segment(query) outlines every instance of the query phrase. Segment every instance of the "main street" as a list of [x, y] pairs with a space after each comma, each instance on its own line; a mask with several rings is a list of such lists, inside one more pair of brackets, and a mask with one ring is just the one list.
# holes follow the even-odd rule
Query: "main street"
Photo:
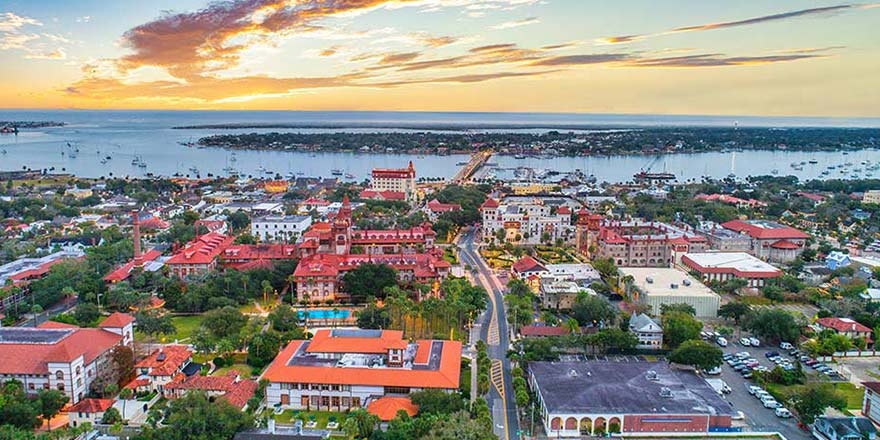
[[482, 322], [480, 338], [487, 343], [487, 353], [492, 362], [490, 370], [490, 390], [487, 398], [496, 433], [503, 440], [516, 439], [519, 431], [517, 412], [512, 382], [510, 363], [506, 356], [509, 345], [508, 328], [503, 297], [504, 287], [480, 255], [475, 244], [475, 230], [471, 229], [463, 233], [459, 242], [461, 259], [463, 263], [475, 270], [473, 275], [478, 284], [486, 289], [489, 297], [486, 316], [489, 322]]

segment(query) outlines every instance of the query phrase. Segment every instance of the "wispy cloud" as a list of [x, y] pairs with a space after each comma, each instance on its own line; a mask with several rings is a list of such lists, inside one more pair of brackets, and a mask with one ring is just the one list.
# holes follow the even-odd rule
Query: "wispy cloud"
[[672, 57], [638, 59], [632, 60], [624, 65], [634, 67], [662, 67], [685, 68], [720, 67], [737, 66], [760, 65], [793, 61], [816, 58], [823, 58], [829, 55], [813, 54], [773, 55], [763, 56], [747, 56], [729, 57], [718, 54], [699, 54], [695, 55]]
[[492, 29], [497, 30], [509, 29], [534, 24], [540, 23], [540, 20], [536, 17], [531, 17], [523, 19], [505, 22], [492, 26]]
[[32, 53], [25, 55], [25, 58], [30, 59], [53, 60], [63, 60], [67, 58], [67, 55], [63, 49], [60, 48], [53, 51], [45, 53]]
[[542, 59], [531, 63], [531, 65], [538, 66], [573, 66], [582, 65], [603, 64], [624, 61], [632, 58], [632, 55], [621, 53], [610, 53], [608, 54], [588, 54], [564, 56], [559, 56]]

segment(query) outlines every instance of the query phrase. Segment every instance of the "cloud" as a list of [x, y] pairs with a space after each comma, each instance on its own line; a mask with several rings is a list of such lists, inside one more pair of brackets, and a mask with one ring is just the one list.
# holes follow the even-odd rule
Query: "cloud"
[[520, 20], [518, 20], [501, 23], [490, 27], [495, 30], [500, 30], [514, 28], [534, 24], [540, 23], [540, 20], [536, 17], [531, 17]]
[[846, 4], [797, 10], [761, 16], [740, 20], [710, 23], [674, 28], [668, 31], [652, 34], [640, 34], [616, 36], [600, 38], [597, 42], [607, 44], [616, 44], [627, 43], [646, 38], [685, 32], [694, 32], [739, 27], [786, 20], [804, 17], [819, 16], [830, 16], [836, 13], [854, 9], [869, 9], [880, 6], [880, 2], [871, 4]]
[[561, 56], [546, 58], [530, 63], [534, 66], [573, 66], [582, 65], [603, 64], [624, 61], [632, 58], [631, 55], [620, 53], [611, 53], [607, 54], [587, 54], [579, 55]]
[[15, 32], [0, 34], [0, 50], [9, 50], [11, 49], [28, 50], [28, 44], [33, 41], [39, 39], [39, 35], [35, 34], [30, 34]]
[[391, 53], [383, 56], [379, 61], [379, 65], [395, 65], [411, 61], [417, 58], [421, 55], [419, 52], [408, 52], [404, 53]]
[[85, 15], [87, 16], [81, 16], [76, 18], [75, 21], [78, 23], [89, 23], [91, 20], [91, 16]]
[[727, 57], [720, 54], [700, 54], [687, 56], [656, 58], [634, 59], [624, 65], [631, 67], [663, 67], [684, 68], [707, 67], [718, 67], [739, 66], [760, 65], [809, 59], [826, 57], [829, 55], [809, 54], [775, 55], [759, 56], [749, 56]]
[[53, 51], [46, 53], [32, 53], [25, 55], [25, 58], [30, 59], [53, 60], [63, 60], [67, 58], [67, 54], [65, 53], [63, 49], [60, 48]]
[[425, 33], [414, 33], [409, 35], [429, 47], [435, 48], [440, 47], [446, 46], [457, 42], [461, 39], [459, 37], [449, 36], [435, 36]]
[[41, 35], [46, 38], [54, 42], [59, 43], [64, 43], [68, 44], [73, 42], [72, 41], [63, 36], [58, 34], [48, 33], [42, 33]]
[[336, 45], [321, 50], [318, 54], [319, 57], [330, 57], [335, 55], [340, 51], [341, 47], [342, 46]]
[[11, 12], [6, 12], [1, 14], [0, 15], [0, 32], [14, 32], [26, 25], [40, 26], [44, 25], [39, 21], [32, 18], [19, 16]]

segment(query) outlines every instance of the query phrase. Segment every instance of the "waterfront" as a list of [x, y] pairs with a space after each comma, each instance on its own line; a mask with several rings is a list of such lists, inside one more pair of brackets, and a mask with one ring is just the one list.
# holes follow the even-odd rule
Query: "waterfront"
[[[0, 135], [0, 170], [40, 169], [86, 177], [132, 177], [186, 175], [190, 176], [227, 175], [234, 171], [246, 176], [330, 176], [333, 169], [358, 181], [368, 177], [373, 168], [401, 167], [412, 160], [420, 177], [453, 177], [460, 167], [455, 164], [468, 160], [465, 155], [445, 156], [394, 154], [317, 153], [245, 150], [232, 151], [215, 148], [194, 148], [180, 145], [213, 134], [289, 131], [307, 132], [404, 130], [389, 128], [229, 129], [173, 130], [174, 125], [237, 123], [248, 117], [259, 123], [288, 122], [321, 124], [369, 123], [377, 126], [419, 122], [434, 123], [461, 124], [467, 121], [500, 124], [546, 123], [553, 116], [558, 116], [558, 123], [572, 123], [573, 115], [535, 115], [530, 119], [521, 114], [436, 114], [377, 112], [195, 112], [97, 111], [20, 111], [0, 110], [0, 120], [44, 120], [65, 121], [66, 126], [23, 131], [18, 135]], [[871, 177], [860, 161], [880, 162], [880, 150], [861, 150], [845, 155], [839, 152], [807, 152], [771, 150], [665, 155], [653, 164], [652, 171], [668, 171], [676, 174], [680, 182], [708, 176], [720, 179], [732, 173], [738, 176], [771, 175], [775, 169], [780, 176], [795, 175], [802, 179]], [[588, 175], [595, 175], [598, 181], [618, 182], [631, 180], [633, 175], [654, 160], [651, 156], [616, 156], [562, 157], [517, 159], [512, 156], [495, 156], [490, 160], [500, 169], [486, 168], [477, 177], [492, 171], [497, 177], [512, 177], [515, 167], [528, 167], [565, 173], [579, 169]], [[607, 115], [596, 120], [611, 123], [643, 124], [648, 116], [616, 117]], [[825, 175], [826, 166], [853, 162], [845, 173], [835, 170]], [[657, 124], [670, 123], [670, 117], [656, 116]], [[678, 123], [694, 122], [694, 117], [679, 117]], [[803, 170], [795, 170], [790, 164], [804, 162]]]

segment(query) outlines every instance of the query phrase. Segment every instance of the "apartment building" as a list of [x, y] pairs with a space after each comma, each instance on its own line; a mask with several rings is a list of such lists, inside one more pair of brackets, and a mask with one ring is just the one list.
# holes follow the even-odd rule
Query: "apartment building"
[[304, 233], [312, 225], [312, 217], [303, 215], [270, 215], [253, 219], [251, 223], [251, 234], [261, 241], [268, 242], [290, 242], [294, 241]]
[[411, 160], [407, 168], [399, 169], [373, 169], [371, 176], [370, 190], [377, 192], [390, 191], [404, 193], [406, 202], [414, 203], [417, 199], [416, 172]]
[[575, 229], [571, 220], [571, 210], [568, 206], [552, 207], [539, 198], [523, 197], [516, 197], [499, 200], [489, 198], [481, 205], [480, 210], [482, 217], [482, 235], [484, 241], [489, 242], [498, 239], [499, 234], [503, 233], [504, 241], [525, 244], [539, 244], [543, 241], [554, 242], [559, 239], [567, 242], [574, 238]]

